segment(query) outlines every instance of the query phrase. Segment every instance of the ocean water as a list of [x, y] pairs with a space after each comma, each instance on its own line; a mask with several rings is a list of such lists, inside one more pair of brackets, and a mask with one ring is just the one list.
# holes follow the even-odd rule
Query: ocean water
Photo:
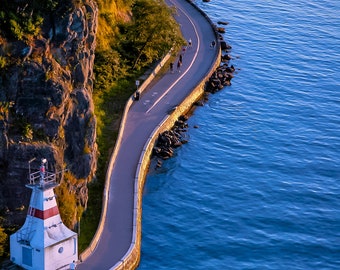
[[227, 20], [225, 39], [232, 47], [233, 65], [238, 69], [230, 86], [211, 96], [205, 106], [198, 108], [189, 120], [189, 143], [178, 149], [174, 158], [166, 161], [160, 170], [151, 170], [148, 176], [143, 197], [142, 242], [142, 254], [139, 269], [318, 269], [340, 269], [340, 1], [334, 0], [243, 0], [239, 1], [223, 0], [213, 0], [208, 3], [194, 1], [214, 22]]

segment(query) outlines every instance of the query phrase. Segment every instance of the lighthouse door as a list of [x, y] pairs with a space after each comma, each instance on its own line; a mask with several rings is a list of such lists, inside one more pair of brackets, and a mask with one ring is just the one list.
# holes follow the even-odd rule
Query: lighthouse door
[[23, 245], [22, 250], [22, 260], [23, 264], [27, 265], [28, 266], [32, 266], [32, 248], [24, 247]]

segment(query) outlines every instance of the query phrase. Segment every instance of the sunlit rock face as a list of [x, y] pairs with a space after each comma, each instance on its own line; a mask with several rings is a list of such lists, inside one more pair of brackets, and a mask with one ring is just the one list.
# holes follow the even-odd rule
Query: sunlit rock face
[[[43, 21], [40, 33], [28, 39], [19, 39], [0, 31], [0, 185], [0, 210], [9, 217], [13, 217], [12, 222], [20, 223], [24, 221], [26, 211], [21, 211], [23, 215], [18, 214], [18, 209], [23, 209], [29, 204], [30, 190], [23, 185], [27, 183], [29, 167], [33, 169], [39, 168], [40, 158], [47, 158], [49, 169], [57, 172], [66, 170], [82, 181], [70, 188], [76, 192], [79, 204], [86, 207], [87, 197], [87, 189], [86, 185], [94, 176], [97, 167], [96, 122], [92, 97], [93, 85], [93, 67], [95, 55], [97, 20], [98, 11], [95, 1], [88, 0], [84, 1], [61, 0], [58, 6], [43, 15]], [[25, 12], [28, 8], [25, 3], [32, 1], [15, 1], [18, 6], [16, 13]], [[34, 12], [28, 14], [33, 17]]]

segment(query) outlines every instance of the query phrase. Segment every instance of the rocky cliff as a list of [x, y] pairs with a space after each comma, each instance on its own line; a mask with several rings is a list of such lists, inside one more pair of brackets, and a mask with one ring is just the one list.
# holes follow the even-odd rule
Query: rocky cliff
[[[95, 1], [89, 0], [79, 1], [63, 0], [61, 4], [43, 15], [43, 21], [41, 25], [39, 34], [28, 39], [15, 39], [0, 32], [0, 184], [0, 208], [8, 221], [12, 217], [19, 218], [14, 222], [19, 224], [23, 222], [30, 196], [30, 190], [25, 187], [28, 177], [28, 161], [34, 159], [30, 164], [31, 169], [38, 170], [41, 158], [47, 158], [50, 171], [66, 171], [81, 181], [68, 187], [75, 194], [78, 203], [85, 207], [87, 200], [87, 184], [94, 176], [97, 167], [96, 122], [92, 98], [93, 84], [93, 68], [95, 53], [98, 10]], [[17, 13], [25, 12], [28, 8], [26, 3], [31, 1], [18, 0]]]

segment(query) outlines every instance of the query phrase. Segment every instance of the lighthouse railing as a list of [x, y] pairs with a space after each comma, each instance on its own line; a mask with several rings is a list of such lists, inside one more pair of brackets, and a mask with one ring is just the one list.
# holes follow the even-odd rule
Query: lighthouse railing
[[31, 185], [33, 185], [40, 184], [38, 185], [52, 183], [56, 183], [56, 174], [54, 173], [49, 172], [45, 172], [43, 176], [42, 176], [40, 171], [38, 171], [31, 173], [29, 176], [29, 184]]

